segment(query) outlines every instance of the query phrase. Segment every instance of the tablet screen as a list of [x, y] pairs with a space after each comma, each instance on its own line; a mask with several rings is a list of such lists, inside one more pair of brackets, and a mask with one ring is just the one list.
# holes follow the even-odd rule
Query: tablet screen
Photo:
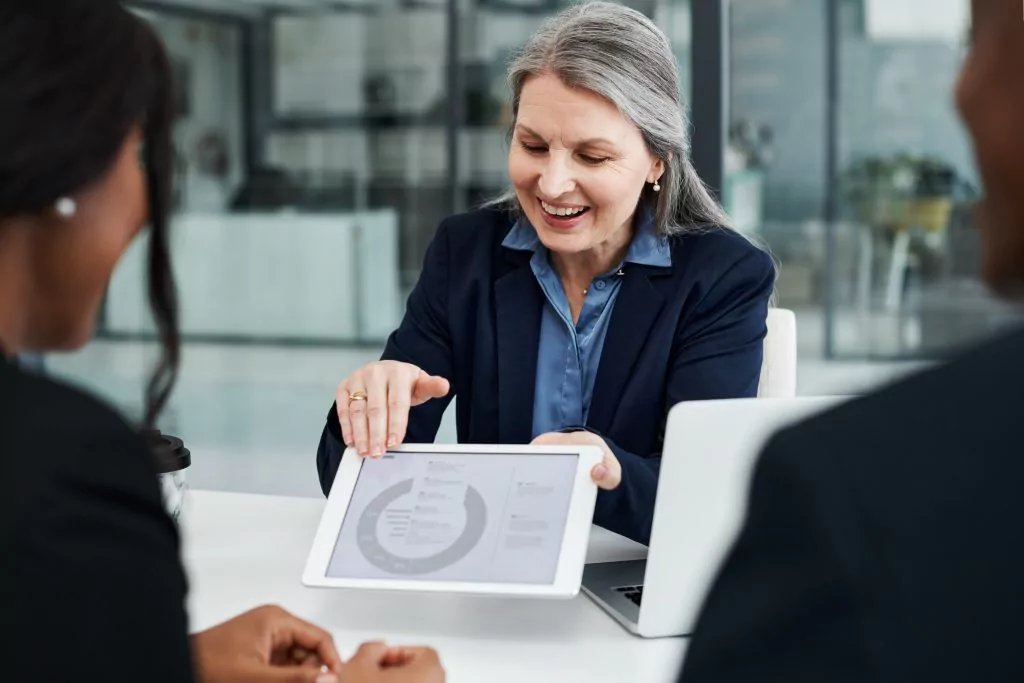
[[493, 583], [554, 583], [576, 473], [578, 454], [553, 454], [393, 453], [379, 460], [365, 460], [360, 470], [326, 574], [332, 578], [430, 580]]

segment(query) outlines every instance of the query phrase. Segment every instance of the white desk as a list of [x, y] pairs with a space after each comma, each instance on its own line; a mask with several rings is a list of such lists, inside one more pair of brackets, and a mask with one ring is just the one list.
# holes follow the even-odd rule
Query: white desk
[[[674, 681], [686, 641], [680, 638], [645, 640], [630, 635], [583, 595], [569, 601], [518, 600], [444, 595], [407, 595], [304, 588], [300, 577], [324, 504], [322, 500], [196, 491], [191, 493], [183, 529], [185, 558], [191, 581], [190, 610], [193, 630], [203, 629], [260, 604], [275, 603], [331, 631], [344, 658], [362, 641], [382, 638], [393, 643], [429, 645], [439, 650], [451, 683], [587, 682], [662, 683]], [[606, 531], [595, 528], [587, 561], [606, 561], [644, 557], [645, 548]]]

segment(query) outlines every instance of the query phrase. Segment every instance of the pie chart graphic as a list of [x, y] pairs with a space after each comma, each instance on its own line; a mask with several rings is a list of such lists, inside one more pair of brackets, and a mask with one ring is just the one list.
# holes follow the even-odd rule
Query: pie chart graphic
[[420, 575], [429, 574], [451, 566], [467, 555], [481, 539], [487, 525], [487, 508], [484, 499], [474, 487], [468, 485], [464, 501], [465, 524], [460, 535], [445, 548], [431, 555], [418, 557], [403, 557], [395, 554], [381, 544], [378, 537], [378, 523], [390, 504], [413, 490], [414, 480], [410, 478], [393, 485], [378, 494], [365, 508], [358, 521], [356, 542], [359, 550], [366, 560], [379, 569], [393, 575]]

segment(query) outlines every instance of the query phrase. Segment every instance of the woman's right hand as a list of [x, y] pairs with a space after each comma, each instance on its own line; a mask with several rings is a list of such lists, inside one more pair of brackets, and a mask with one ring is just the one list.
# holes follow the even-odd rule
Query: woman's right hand
[[432, 399], [445, 397], [450, 391], [449, 381], [445, 378], [428, 374], [415, 365], [393, 361], [379, 361], [367, 365], [353, 373], [339, 385], [336, 399], [338, 416], [344, 443], [349, 447], [354, 447], [360, 456], [382, 457], [386, 449], [400, 445], [405, 437], [410, 409]]

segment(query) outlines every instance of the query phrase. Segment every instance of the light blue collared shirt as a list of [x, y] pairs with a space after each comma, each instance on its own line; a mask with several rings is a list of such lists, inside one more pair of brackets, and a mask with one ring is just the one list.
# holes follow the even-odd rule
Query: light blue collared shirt
[[586, 423], [601, 355], [615, 303], [622, 281], [619, 274], [626, 263], [665, 267], [671, 266], [671, 252], [667, 241], [656, 233], [652, 216], [646, 212], [637, 216], [635, 233], [622, 264], [593, 280], [587, 292], [578, 321], [574, 326], [568, 301], [560, 278], [550, 261], [548, 249], [541, 244], [534, 228], [525, 217], [520, 218], [503, 241], [503, 246], [513, 250], [534, 252], [530, 265], [546, 299], [542, 316], [535, 383], [532, 430], [534, 436], [570, 427], [582, 427]]

